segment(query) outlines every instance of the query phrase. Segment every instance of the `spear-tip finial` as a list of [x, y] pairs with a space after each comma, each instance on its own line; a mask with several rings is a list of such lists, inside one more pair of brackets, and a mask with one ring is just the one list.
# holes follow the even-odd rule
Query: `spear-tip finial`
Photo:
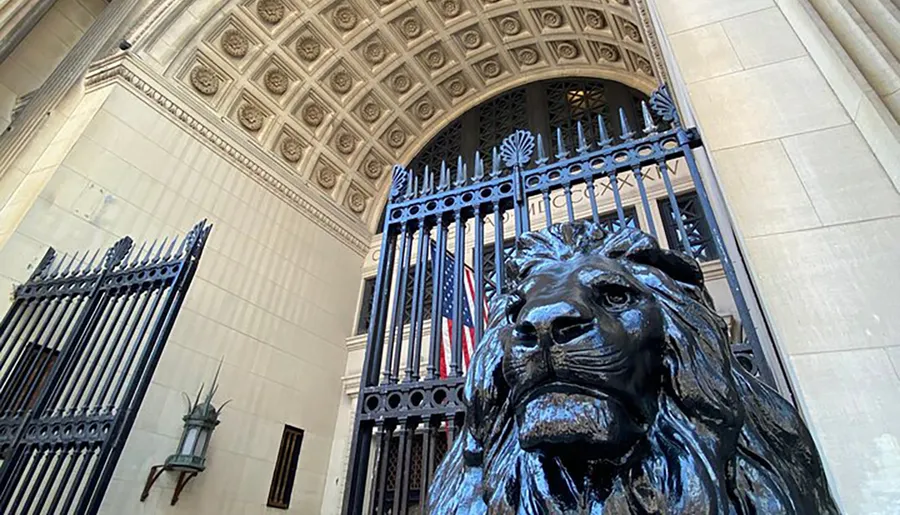
[[622, 131], [621, 140], [630, 140], [634, 134], [631, 130], [624, 110], [625, 109], [621, 108], [619, 109], [620, 123]]
[[424, 175], [423, 194], [427, 195], [431, 194], [433, 186], [433, 175], [431, 170], [429, 166], [425, 164]]
[[598, 113], [597, 118], [600, 140], [599, 144], [602, 146], [608, 145], [611, 139], [609, 136], [605, 120], [602, 115]]
[[442, 160], [440, 174], [440, 178], [438, 186], [436, 191], [443, 191], [447, 189], [449, 185], [449, 173], [447, 167], [446, 160]]
[[576, 149], [578, 153], [582, 154], [586, 153], [588, 149], [588, 145], [585, 139], [584, 133], [583, 126], [581, 121], [577, 121], [577, 132], [579, 147]]
[[642, 111], [644, 124], [644, 128], [643, 130], [645, 134], [651, 134], [657, 131], [657, 127], [654, 122], [648, 106], [646, 102], [642, 100], [641, 105]]
[[556, 131], [556, 135], [557, 145], [558, 151], [556, 155], [557, 159], [560, 160], [564, 159], [568, 154], [565, 148], [562, 133], [561, 128], [557, 127]]
[[480, 151], [476, 151], [475, 158], [475, 169], [474, 180], [478, 181], [482, 180], [484, 176], [484, 163], [483, 159], [480, 154]]
[[539, 166], [547, 163], [549, 159], [547, 157], [541, 133], [537, 133], [537, 147], [538, 157], [536, 162]]
[[408, 170], [407, 182], [406, 187], [405, 198], [410, 200], [413, 196], [415, 191], [414, 186], [414, 180], [411, 179], [414, 177], [414, 173], [412, 170]]
[[495, 146], [492, 150], [492, 166], [491, 177], [498, 177], [500, 174], [500, 160], [498, 151]]

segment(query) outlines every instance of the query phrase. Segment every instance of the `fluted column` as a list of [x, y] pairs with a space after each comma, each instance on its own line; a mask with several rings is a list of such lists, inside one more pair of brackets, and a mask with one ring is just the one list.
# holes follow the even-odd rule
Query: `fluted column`
[[900, 8], [889, 0], [851, 0], [851, 2], [878, 37], [891, 53], [895, 59], [900, 59]]
[[899, 0], [809, 0], [873, 89], [887, 106], [896, 121], [900, 121], [900, 15]]
[[54, 4], [56, 0], [19, 0], [8, 3], [0, 8], [0, 62], [4, 61]]
[[18, 156], [29, 140], [41, 126], [46, 117], [54, 110], [65, 95], [84, 75], [92, 61], [116, 35], [122, 33], [124, 20], [140, 0], [114, 0], [100, 14], [67, 55], [57, 66], [40, 88], [34, 92], [27, 105], [13, 122], [10, 130], [0, 136], [0, 177], [4, 174]]

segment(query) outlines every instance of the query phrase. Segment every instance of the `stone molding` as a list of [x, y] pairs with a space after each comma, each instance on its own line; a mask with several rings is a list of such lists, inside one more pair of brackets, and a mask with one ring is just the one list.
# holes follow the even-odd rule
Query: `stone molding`
[[129, 88], [150, 105], [162, 112], [249, 176], [360, 255], [366, 255], [370, 238], [367, 230], [361, 223], [345, 219], [346, 215], [330, 206], [324, 206], [268, 171], [284, 167], [253, 148], [245, 148], [244, 138], [235, 137], [230, 134], [234, 129], [208, 116], [206, 110], [192, 106], [192, 101], [182, 98], [179, 93], [164, 86], [168, 81], [143, 65], [129, 54], [125, 53], [93, 63], [85, 79], [86, 92], [116, 83]]

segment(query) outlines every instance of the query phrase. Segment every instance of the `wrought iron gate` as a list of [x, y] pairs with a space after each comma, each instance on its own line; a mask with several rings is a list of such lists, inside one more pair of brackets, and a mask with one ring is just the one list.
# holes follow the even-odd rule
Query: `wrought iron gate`
[[198, 223], [182, 240], [162, 241], [135, 249], [129, 237], [119, 240], [101, 257], [99, 253], [57, 257], [54, 249], [49, 249], [27, 282], [16, 288], [13, 303], [0, 324], [0, 514], [81, 514], [97, 512], [164, 346], [194, 274], [211, 227], [206, 221]]
[[[458, 323], [470, 308], [475, 343], [480, 340], [484, 327], [484, 300], [492, 288], [504, 289], [504, 219], [511, 218], [515, 238], [532, 228], [529, 199], [542, 199], [542, 217], [535, 224], [554, 224], [550, 193], [563, 193], [568, 222], [574, 220], [573, 195], [584, 195], [590, 202], [590, 218], [609, 227], [625, 226], [634, 218], [622, 199], [623, 184], [635, 190], [636, 208], [646, 220], [654, 217], [647, 191], [649, 181], [662, 183], [673, 223], [665, 228], [670, 240], [681, 241], [681, 250], [699, 257], [704, 251], [715, 252], [728, 279], [743, 331], [734, 348], [742, 363], [774, 386], [773, 373], [765, 361], [759, 337], [703, 185], [692, 150], [703, 145], [696, 130], [683, 127], [673, 101], [664, 85], [642, 107], [643, 127], [633, 131], [624, 112], [619, 115], [620, 137], [610, 137], [607, 121], [600, 117], [590, 133], [599, 134], [599, 141], [587, 141], [583, 125], [577, 125], [577, 148], [565, 148], [566, 137], [557, 129], [552, 159], [541, 137], [520, 130], [506, 138], [490, 159], [492, 169], [487, 172], [478, 156], [470, 177], [461, 158], [453, 174], [444, 165], [435, 178], [429, 170], [418, 176], [397, 165], [385, 217], [382, 243], [375, 285], [344, 500], [344, 513], [422, 513], [428, 487], [446, 440], [452, 440], [465, 415], [462, 401], [465, 338], [462, 323], [453, 324], [445, 374], [440, 364], [442, 337], [438, 325], [444, 312]], [[681, 201], [672, 183], [672, 171], [681, 162], [688, 171], [696, 193], [690, 206]], [[608, 214], [600, 211], [597, 200], [602, 191], [612, 193], [614, 210]], [[462, 286], [468, 269], [474, 275], [474, 303], [465, 298]], [[703, 212], [706, 222], [692, 223], [683, 208]], [[486, 225], [493, 225], [493, 243], [486, 246]], [[471, 260], [465, 259], [469, 236], [474, 240]], [[373, 450], [379, 458], [371, 468], [369, 458]], [[437, 280], [445, 273], [453, 273], [450, 281]], [[444, 283], [457, 285], [448, 296]], [[365, 491], [370, 477], [375, 488]], [[706, 240], [703, 246], [694, 245], [697, 240]], [[653, 223], [647, 229], [656, 235]]]

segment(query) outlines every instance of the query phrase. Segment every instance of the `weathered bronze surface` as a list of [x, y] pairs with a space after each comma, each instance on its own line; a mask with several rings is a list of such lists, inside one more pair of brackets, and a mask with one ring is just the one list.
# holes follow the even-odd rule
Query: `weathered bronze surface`
[[728, 349], [725, 323], [715, 313], [697, 262], [679, 253], [660, 248], [654, 238], [634, 229], [607, 236], [591, 223], [573, 223], [524, 234], [507, 264], [511, 293], [492, 300], [490, 325], [474, 356], [466, 382], [466, 426], [438, 470], [427, 503], [431, 514], [546, 514], [567, 513], [614, 514], [839, 514], [829, 491], [817, 450], [795, 408], [736, 364]]

